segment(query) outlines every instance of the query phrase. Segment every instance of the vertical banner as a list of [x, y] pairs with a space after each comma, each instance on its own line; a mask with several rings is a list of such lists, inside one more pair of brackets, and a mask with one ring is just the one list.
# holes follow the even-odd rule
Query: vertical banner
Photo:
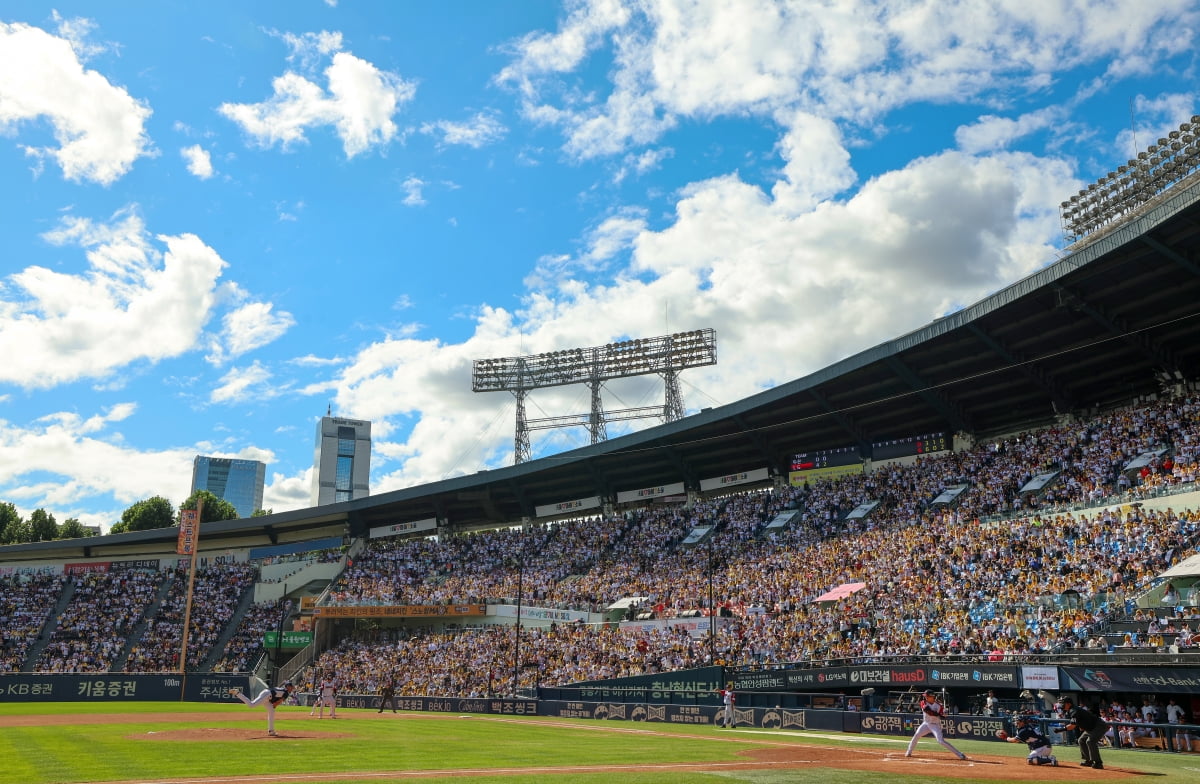
[[177, 554], [190, 555], [194, 553], [198, 523], [198, 514], [196, 510], [181, 510], [181, 514], [177, 544]]

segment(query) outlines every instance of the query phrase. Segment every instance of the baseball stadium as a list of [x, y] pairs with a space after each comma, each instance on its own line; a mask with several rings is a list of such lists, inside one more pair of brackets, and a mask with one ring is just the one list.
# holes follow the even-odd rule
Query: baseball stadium
[[[392, 780], [507, 782], [855, 782], [880, 773], [895, 782], [970, 781], [1195, 780], [1200, 762], [1200, 190], [1195, 118], [1141, 156], [1062, 203], [1066, 250], [1034, 275], [924, 327], [755, 396], [549, 457], [366, 498], [248, 519], [186, 522], [175, 528], [0, 547], [0, 605], [5, 619], [0, 714], [3, 782], [361, 782]], [[673, 371], [716, 359], [716, 334], [703, 330], [548, 355], [476, 362], [480, 388], [524, 389], [571, 379], [571, 357], [603, 352], [613, 373]], [[517, 417], [517, 456], [532, 424]]]

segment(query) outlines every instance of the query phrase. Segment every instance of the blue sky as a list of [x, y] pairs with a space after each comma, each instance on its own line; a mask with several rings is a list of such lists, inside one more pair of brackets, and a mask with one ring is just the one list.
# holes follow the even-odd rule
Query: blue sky
[[[817, 2], [630, 0], [417, 3], [292, 0], [277, 2], [38, 3], [9, 0], [0, 12], [0, 501], [108, 528], [132, 502], [158, 494], [182, 502], [196, 453], [266, 461], [266, 507], [281, 511], [309, 505], [315, 421], [326, 412], [373, 421], [372, 492], [392, 490], [511, 463], [514, 399], [470, 392], [471, 362], [711, 327], [717, 331], [719, 363], [681, 376], [688, 410], [728, 403], [810, 372], [972, 302], [1052, 262], [1063, 247], [1057, 204], [1197, 112], [1195, 51], [1200, 12], [1191, 0]], [[587, 388], [559, 388], [530, 395], [529, 417], [586, 412]], [[604, 389], [609, 409], [661, 404], [661, 381], [633, 378]], [[535, 431], [535, 457], [587, 444], [583, 430]]]

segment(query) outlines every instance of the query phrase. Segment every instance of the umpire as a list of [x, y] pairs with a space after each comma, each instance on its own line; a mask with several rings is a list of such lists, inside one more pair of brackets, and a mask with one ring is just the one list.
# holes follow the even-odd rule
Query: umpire
[[1099, 748], [1099, 744], [1110, 726], [1096, 714], [1081, 706], [1075, 706], [1072, 698], [1065, 697], [1061, 700], [1064, 717], [1068, 722], [1064, 729], [1079, 732], [1078, 743], [1081, 753], [1081, 766], [1096, 769], [1103, 769]]

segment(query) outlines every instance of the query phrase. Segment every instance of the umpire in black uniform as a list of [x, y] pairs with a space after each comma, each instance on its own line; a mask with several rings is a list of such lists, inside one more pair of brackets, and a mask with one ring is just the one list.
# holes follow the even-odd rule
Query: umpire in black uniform
[[385, 682], [380, 691], [380, 705], [377, 713], [383, 713], [385, 705], [390, 703], [394, 714], [396, 713], [395, 690], [395, 674], [389, 676], [387, 681]]
[[1096, 769], [1103, 769], [1099, 748], [1100, 742], [1109, 728], [1108, 723], [1092, 712], [1082, 706], [1075, 706], [1072, 698], [1064, 697], [1061, 701], [1064, 717], [1067, 721], [1065, 730], [1073, 730], [1079, 732], [1078, 743], [1081, 753], [1081, 766]]

